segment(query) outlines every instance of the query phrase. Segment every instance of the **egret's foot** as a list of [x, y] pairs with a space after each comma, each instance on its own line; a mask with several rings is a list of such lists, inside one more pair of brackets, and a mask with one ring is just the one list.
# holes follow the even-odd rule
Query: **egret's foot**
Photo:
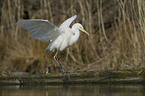
[[67, 73], [71, 73], [73, 72], [63, 71], [65, 70], [61, 71], [62, 73], [62, 75], [69, 74]]
[[62, 75], [66, 74], [66, 70], [65, 72], [64, 70], [61, 66], [60, 68]]
[[62, 79], [64, 82], [68, 82], [70, 79], [70, 75], [67, 73], [71, 73], [63, 70], [62, 75]]
[[[64, 75], [63, 74], [62, 79], [64, 82], [68, 82], [70, 79], [70, 75]], [[65, 74], [66, 74], [66, 73], [65, 72]]]

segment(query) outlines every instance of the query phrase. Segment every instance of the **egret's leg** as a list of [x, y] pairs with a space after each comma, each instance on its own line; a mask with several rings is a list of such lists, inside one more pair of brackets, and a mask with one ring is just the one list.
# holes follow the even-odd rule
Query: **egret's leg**
[[59, 51], [57, 51], [53, 58], [54, 58], [54, 59], [58, 64], [60, 68], [62, 73], [64, 73], [65, 72], [62, 67], [58, 60], [57, 56], [58, 52]]

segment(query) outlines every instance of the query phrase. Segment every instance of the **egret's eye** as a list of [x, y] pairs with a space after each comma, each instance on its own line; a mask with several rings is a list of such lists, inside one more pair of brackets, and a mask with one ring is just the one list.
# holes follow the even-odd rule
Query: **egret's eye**
[[84, 28], [80, 27], [79, 27], [80, 30]]

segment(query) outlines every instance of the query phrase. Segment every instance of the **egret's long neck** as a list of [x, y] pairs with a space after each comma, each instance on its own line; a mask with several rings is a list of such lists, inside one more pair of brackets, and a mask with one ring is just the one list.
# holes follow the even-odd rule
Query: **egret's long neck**
[[80, 31], [74, 26], [73, 28], [72, 26], [73, 35], [71, 37], [69, 45], [71, 45], [77, 41], [80, 35]]
[[77, 29], [75, 29], [74, 32], [76, 34], [73, 35], [73, 39], [77, 41], [80, 35], [80, 31]]

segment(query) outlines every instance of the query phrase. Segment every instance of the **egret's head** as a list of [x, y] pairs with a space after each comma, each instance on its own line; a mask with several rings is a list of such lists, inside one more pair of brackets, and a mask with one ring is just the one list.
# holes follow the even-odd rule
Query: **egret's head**
[[81, 30], [81, 31], [86, 33], [86, 34], [90, 36], [90, 34], [86, 31], [85, 31], [83, 27], [80, 23], [76, 23], [75, 25], [74, 23], [74, 27], [77, 29]]

